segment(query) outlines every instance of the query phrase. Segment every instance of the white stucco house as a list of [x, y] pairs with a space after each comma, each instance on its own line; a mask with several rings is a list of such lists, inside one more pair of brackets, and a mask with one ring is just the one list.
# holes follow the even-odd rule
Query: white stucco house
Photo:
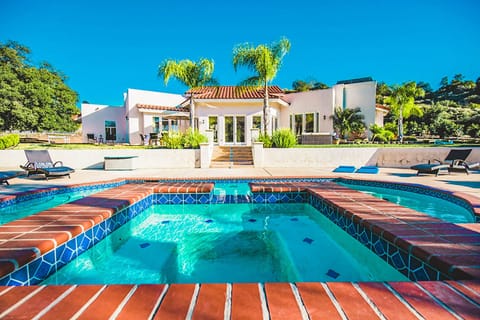
[[[93, 135], [97, 139], [119, 143], [142, 144], [142, 135], [160, 134], [168, 130], [184, 131], [193, 126], [203, 133], [209, 130], [213, 131], [214, 142], [219, 145], [250, 145], [253, 139], [263, 127], [263, 102], [264, 93], [263, 89], [241, 88], [234, 86], [219, 86], [217, 87], [203, 87], [188, 91], [184, 95], [133, 89], [128, 89], [124, 96], [124, 106], [110, 106], [85, 103], [81, 105], [83, 138], [86, 143]], [[375, 104], [376, 82], [370, 78], [364, 78], [338, 82], [330, 88], [303, 92], [287, 93], [277, 86], [269, 86], [269, 109], [267, 113], [267, 129], [269, 134], [280, 128], [291, 128], [306, 143], [330, 143], [333, 130], [333, 122], [331, 118], [335, 107], [350, 108], [360, 107], [367, 127], [374, 123], [383, 126], [383, 117], [389, 110]], [[190, 101], [193, 94], [193, 105]]]

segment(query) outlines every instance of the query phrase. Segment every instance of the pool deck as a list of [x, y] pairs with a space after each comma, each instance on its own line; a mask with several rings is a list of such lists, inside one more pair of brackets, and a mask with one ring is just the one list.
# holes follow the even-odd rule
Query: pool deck
[[[381, 232], [388, 232], [391, 239], [429, 259], [436, 259], [446, 272], [451, 271], [464, 280], [449, 281], [326, 283], [205, 284], [137, 285], [21, 286], [17, 287], [0, 287], [0, 318], [11, 319], [40, 317], [48, 319], [80, 318], [89, 319], [183, 319], [187, 318], [232, 319], [314, 319], [318, 318], [337, 319], [420, 319], [478, 319], [480, 312], [480, 224], [463, 224], [459, 225], [426, 221], [424, 216], [421, 223], [392, 207], [381, 207], [382, 201], [365, 203], [352, 192], [348, 197], [340, 196], [331, 188], [314, 190], [370, 223], [369, 219], [379, 219], [374, 211], [389, 211], [388, 222], [395, 218], [402, 226], [384, 223]], [[380, 174], [333, 174], [330, 169], [284, 169], [280, 168], [260, 169], [199, 169], [139, 170], [128, 172], [81, 170], [73, 174], [71, 178], [45, 180], [35, 177], [10, 179], [11, 186], [0, 186], [0, 197], [6, 197], [33, 189], [105, 181], [125, 177], [176, 178], [295, 177], [299, 176], [320, 177], [348, 177], [425, 185], [462, 194], [480, 211], [480, 173], [420, 176], [411, 170], [380, 168]], [[103, 192], [102, 210], [93, 212], [81, 201], [62, 207], [71, 209], [71, 214], [53, 209], [42, 212], [38, 217], [16, 225], [16, 230], [0, 228], [0, 253], [16, 251], [19, 264], [41, 252], [48, 252], [57, 243], [64, 241], [110, 215], [117, 209], [125, 206], [155, 189], [168, 192], [165, 186], [138, 186], [134, 188], [128, 187]], [[4, 263], [0, 269], [6, 272], [15, 267]], [[36, 249], [26, 253], [25, 248], [33, 245]], [[39, 234], [44, 235], [39, 246]], [[428, 228], [433, 225], [441, 228]]]

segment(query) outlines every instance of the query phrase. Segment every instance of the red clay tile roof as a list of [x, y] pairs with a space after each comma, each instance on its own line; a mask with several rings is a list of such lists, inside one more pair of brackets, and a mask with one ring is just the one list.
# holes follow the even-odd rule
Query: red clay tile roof
[[179, 107], [163, 106], [144, 104], [137, 104], [136, 107], [139, 108], [153, 110], [164, 110], [180, 112], [189, 112], [189, 109], [187, 108]]
[[[247, 87], [231, 86], [220, 86], [216, 87], [204, 87], [196, 88], [188, 90], [185, 94], [187, 95], [194, 94], [196, 99], [262, 99], [264, 96], [264, 89], [262, 88]], [[269, 86], [269, 98], [279, 98], [284, 95], [284, 91], [280, 87], [276, 86]]]

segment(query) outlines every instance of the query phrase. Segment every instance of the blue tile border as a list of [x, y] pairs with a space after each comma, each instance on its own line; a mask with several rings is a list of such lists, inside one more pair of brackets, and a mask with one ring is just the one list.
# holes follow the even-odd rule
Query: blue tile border
[[103, 190], [123, 185], [127, 183], [126, 181], [122, 181], [118, 182], [114, 182], [94, 184], [90, 185], [78, 186], [69, 187], [71, 186], [65, 186], [49, 188], [34, 190], [34, 192], [28, 192], [24, 194], [18, 194], [15, 198], [3, 201], [2, 202], [0, 198], [0, 209], [13, 205], [21, 203], [25, 201], [38, 199], [46, 197], [69, 193], [94, 190], [99, 189]]
[[452, 192], [414, 184], [397, 183], [389, 182], [377, 181], [365, 180], [361, 180], [342, 178], [337, 178], [333, 181], [337, 182], [341, 182], [347, 184], [356, 185], [385, 188], [397, 190], [410, 192], [418, 194], [426, 195], [448, 201], [453, 203], [466, 209], [471, 212], [474, 217], [476, 222], [480, 222], [480, 216], [476, 216], [469, 202], [459, 197], [455, 196], [451, 194]]
[[323, 198], [313, 195], [309, 195], [308, 202], [322, 214], [374, 253], [396, 269], [411, 280], [446, 280], [452, 278], [442, 273], [427, 263], [406, 252], [394, 244], [385, 239], [360, 223], [358, 223], [351, 217], [345, 215], [335, 207], [329, 204]]

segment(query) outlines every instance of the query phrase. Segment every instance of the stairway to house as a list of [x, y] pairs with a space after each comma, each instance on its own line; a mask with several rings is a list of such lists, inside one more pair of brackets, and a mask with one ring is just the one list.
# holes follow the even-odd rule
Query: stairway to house
[[212, 158], [210, 166], [212, 168], [225, 168], [242, 167], [246, 166], [249, 167], [253, 167], [253, 159], [251, 147], [241, 146], [216, 146], [213, 151]]

